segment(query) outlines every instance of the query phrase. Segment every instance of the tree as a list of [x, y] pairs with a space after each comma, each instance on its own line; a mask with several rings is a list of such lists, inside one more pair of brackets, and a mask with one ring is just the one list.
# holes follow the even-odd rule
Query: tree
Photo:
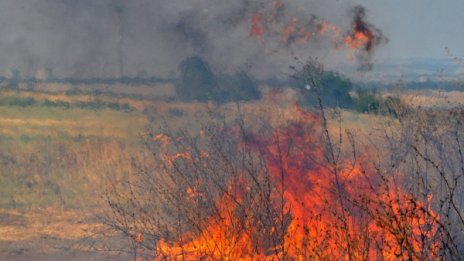
[[306, 104], [314, 106], [318, 106], [317, 97], [319, 96], [325, 106], [330, 107], [351, 108], [353, 101], [350, 94], [353, 88], [353, 86], [350, 80], [335, 72], [322, 70], [318, 76], [319, 86], [312, 86], [308, 81], [308, 70], [312, 69], [304, 65], [301, 69], [296, 69], [292, 67], [294, 70], [292, 85], [303, 92], [302, 101]]
[[355, 102], [353, 107], [355, 111], [362, 113], [372, 112], [373, 113], [377, 113], [380, 108], [381, 104], [381, 98], [375, 91], [371, 91], [364, 89], [360, 88], [356, 90], [356, 95]]
[[214, 74], [205, 60], [198, 56], [194, 56], [187, 58], [180, 63], [179, 68], [180, 76], [178, 81], [175, 85], [176, 92], [178, 96], [181, 100], [188, 101], [196, 100], [201, 101], [209, 100], [213, 98], [213, 93], [215, 89], [216, 85], [216, 80]]
[[218, 76], [218, 88], [215, 97], [216, 100], [220, 102], [239, 101], [246, 101], [260, 99], [261, 95], [260, 91], [259, 91], [257, 82], [244, 71], [239, 71], [234, 75], [230, 75], [226, 74]]

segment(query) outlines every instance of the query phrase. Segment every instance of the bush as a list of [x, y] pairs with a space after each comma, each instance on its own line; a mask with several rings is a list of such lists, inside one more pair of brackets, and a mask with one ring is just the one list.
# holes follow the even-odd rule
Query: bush
[[195, 56], [187, 58], [181, 62], [179, 66], [180, 76], [176, 84], [175, 85], [175, 89], [178, 97], [182, 100], [186, 101], [190, 101], [194, 100], [201, 101], [210, 100], [213, 95], [212, 93], [216, 85], [215, 77], [209, 66], [207, 62], [200, 57]]
[[353, 109], [360, 113], [370, 113], [390, 115], [394, 117], [398, 117], [399, 110], [405, 106], [398, 97], [391, 97], [391, 96], [384, 98], [374, 90], [358, 89], [356, 91], [356, 97], [354, 100]]
[[370, 91], [363, 89], [357, 89], [356, 92], [357, 96], [354, 103], [353, 109], [358, 112], [362, 113], [371, 112], [378, 112], [381, 105], [381, 97], [378, 96], [375, 92], [376, 91]]
[[63, 108], [68, 109], [70, 108], [70, 104], [69, 102], [57, 100], [53, 101], [46, 99], [45, 100], [43, 103], [44, 106], [49, 107], [59, 107]]
[[251, 77], [244, 71], [240, 71], [234, 74], [235, 75], [224, 74], [217, 76], [213, 73], [206, 61], [199, 57], [195, 56], [196, 57], [190, 57], [181, 62], [179, 66], [180, 76], [175, 86], [177, 96], [182, 100], [187, 101], [199, 101], [214, 100], [220, 102], [240, 101], [245, 99], [245, 101], [258, 99], [262, 96], [259, 91], [257, 81]]
[[218, 88], [216, 92], [215, 99], [216, 101], [221, 102], [239, 101], [242, 100], [247, 101], [260, 99], [261, 95], [259, 91], [257, 81], [251, 77], [244, 71], [240, 71], [233, 75], [227, 75], [225, 74], [218, 77]]
[[[294, 80], [290, 83], [295, 87], [303, 91], [303, 95], [302, 100], [304, 104], [311, 105], [318, 105], [317, 97], [320, 97], [324, 105], [325, 106], [330, 107], [351, 108], [353, 104], [353, 101], [350, 94], [353, 88], [353, 86], [350, 80], [335, 72], [329, 71], [324, 71], [321, 67], [319, 72], [311, 72], [314, 68], [304, 66], [301, 70], [297, 70], [293, 76]], [[313, 73], [318, 73], [316, 86], [311, 86], [312, 84], [308, 82], [308, 77]]]
[[352, 109], [361, 113], [375, 113], [386, 114], [397, 117], [400, 109], [406, 107], [401, 102], [399, 98], [391, 97], [384, 98], [373, 89], [369, 90], [364, 88], [358, 88], [355, 92], [354, 98], [352, 95], [353, 85], [350, 80], [335, 72], [329, 71], [324, 71], [323, 67], [317, 63], [317, 59], [308, 63], [300, 69], [292, 68], [295, 72], [290, 83], [295, 87], [301, 90], [303, 94], [301, 99], [303, 104], [320, 107], [338, 107], [346, 109]]
[[168, 110], [168, 114], [171, 116], [176, 117], [181, 117], [186, 113], [182, 110], [177, 108], [171, 108]]

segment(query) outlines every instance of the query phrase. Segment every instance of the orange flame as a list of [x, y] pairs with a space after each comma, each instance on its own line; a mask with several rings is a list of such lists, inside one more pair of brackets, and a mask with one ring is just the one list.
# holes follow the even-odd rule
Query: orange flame
[[[308, 113], [302, 116], [302, 121], [295, 122], [284, 128], [278, 129], [272, 137], [252, 136], [251, 145], [263, 155], [268, 169], [276, 188], [272, 197], [277, 197], [281, 191], [284, 201], [280, 216], [273, 220], [271, 225], [263, 227], [258, 224], [239, 208], [244, 202], [244, 197], [250, 193], [250, 182], [244, 174], [240, 175], [229, 184], [228, 191], [215, 201], [215, 214], [206, 220], [199, 233], [186, 233], [178, 240], [174, 242], [162, 239], [156, 248], [158, 255], [155, 260], [279, 260], [283, 259], [296, 260], [380, 260], [405, 259], [422, 260], [427, 253], [427, 259], [438, 259], [438, 244], [432, 240], [436, 236], [438, 228], [434, 221], [440, 218], [427, 208], [429, 202], [419, 202], [399, 189], [394, 189], [391, 181], [382, 179], [368, 170], [361, 168], [359, 163], [354, 165], [350, 162], [343, 163], [331, 170], [329, 165], [324, 165], [324, 151], [319, 142], [314, 127], [307, 124], [318, 119], [314, 114]], [[188, 188], [189, 197], [195, 197], [195, 188]], [[270, 238], [274, 238], [274, 243], [262, 243]]]
[[266, 11], [261, 8], [255, 12], [251, 19], [251, 27], [249, 35], [257, 39], [261, 45], [266, 44], [265, 40], [278, 43], [280, 47], [288, 47], [294, 45], [300, 45], [309, 43], [314, 40], [319, 39], [328, 39], [336, 50], [342, 50], [346, 48], [360, 54], [359, 59], [363, 67], [368, 68], [371, 61], [372, 55], [375, 47], [389, 41], [379, 29], [365, 21], [365, 10], [362, 6], [357, 6], [350, 12], [354, 15], [350, 29], [345, 32], [338, 26], [324, 19], [320, 19], [314, 15], [307, 17], [299, 17], [285, 14], [285, 5], [282, 0], [276, 0], [272, 6], [270, 11]]
[[366, 47], [372, 40], [369, 36], [362, 32], [355, 32], [353, 36], [348, 36], [344, 37], [344, 42], [349, 48], [356, 49], [361, 49], [366, 48]]

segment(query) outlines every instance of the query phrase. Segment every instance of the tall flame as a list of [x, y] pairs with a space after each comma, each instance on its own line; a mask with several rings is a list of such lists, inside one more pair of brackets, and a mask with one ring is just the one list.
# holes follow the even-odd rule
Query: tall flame
[[[434, 221], [440, 218], [428, 209], [428, 202], [419, 202], [407, 193], [395, 187], [393, 182], [385, 177], [381, 177], [373, 170], [361, 167], [361, 163], [343, 162], [335, 166], [325, 163], [325, 150], [318, 138], [317, 131], [311, 123], [317, 121], [318, 117], [308, 112], [300, 120], [278, 129], [270, 136], [249, 134], [247, 145], [263, 157], [274, 188], [266, 200], [272, 201], [271, 207], [263, 207], [264, 202], [244, 207], [247, 203], [247, 196], [255, 192], [251, 189], [253, 181], [243, 172], [230, 181], [226, 192], [214, 201], [216, 214], [202, 221], [199, 232], [187, 232], [176, 240], [161, 239], [156, 249], [156, 260], [350, 260], [434, 259], [438, 260], [438, 245], [433, 239], [437, 234], [437, 226]], [[266, 212], [278, 213], [271, 220], [255, 219], [251, 216]], [[189, 200], [194, 200], [196, 196], [192, 187], [189, 191]], [[259, 209], [258, 213], [254, 213], [252, 209]], [[280, 195], [283, 201], [279, 201]]]

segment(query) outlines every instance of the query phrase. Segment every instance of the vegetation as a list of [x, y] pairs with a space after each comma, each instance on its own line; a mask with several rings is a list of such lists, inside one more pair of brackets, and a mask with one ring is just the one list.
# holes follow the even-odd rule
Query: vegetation
[[213, 98], [213, 94], [216, 84], [215, 77], [207, 62], [198, 56], [194, 56], [186, 59], [180, 63], [179, 68], [180, 76], [178, 81], [175, 86], [177, 95], [180, 99], [185, 101], [194, 100], [201, 101], [210, 100]]
[[[464, 161], [462, 150], [464, 111], [462, 107], [433, 110], [398, 108], [397, 118], [385, 116], [383, 123], [365, 132], [344, 128], [340, 110], [326, 110], [321, 98], [323, 66], [312, 60], [306, 64], [301, 78], [304, 84], [316, 89], [317, 110], [304, 110], [299, 108], [293, 118], [276, 125], [266, 118], [261, 121], [249, 120], [240, 107], [237, 113], [238, 117], [231, 120], [220, 114], [210, 114], [210, 119], [198, 132], [184, 131], [173, 132], [169, 126], [156, 125], [143, 137], [154, 162], [137, 164], [138, 173], [125, 182], [116, 182], [107, 195], [108, 206], [112, 210], [106, 224], [130, 239], [133, 259], [175, 260], [179, 259], [196, 260], [252, 259], [299, 260], [319, 259], [324, 260], [437, 260], [441, 259], [462, 260], [464, 253], [462, 231], [464, 227], [462, 216]], [[384, 99], [393, 104], [395, 99]]]
[[360, 88], [367, 89], [374, 89], [386, 91], [391, 91], [394, 87], [395, 89], [410, 90], [418, 90], [423, 91], [428, 90], [432, 90], [439, 91], [437, 90], [446, 91], [463, 91], [464, 89], [462, 82], [450, 80], [427, 80], [425, 81], [409, 81], [407, 82], [401, 81], [397, 83], [385, 83], [372, 81], [370, 82], [357, 82], [355, 85]]
[[222, 75], [218, 76], [218, 86], [214, 96], [216, 101], [222, 102], [239, 101], [245, 101], [256, 100], [260, 99], [261, 95], [258, 88], [257, 81], [251, 78], [247, 73], [243, 71], [239, 71], [234, 75]]
[[325, 106], [331, 107], [350, 108], [353, 106], [353, 100], [350, 94], [353, 88], [352, 82], [348, 79], [335, 72], [329, 71], [323, 71], [319, 77], [318, 82], [321, 84], [318, 86], [314, 86], [307, 82], [307, 76], [308, 78], [307, 72], [310, 68], [304, 67], [300, 70], [295, 70], [293, 77], [294, 80], [292, 85], [301, 91], [303, 95], [302, 100], [305, 105], [317, 106], [318, 102], [318, 97], [321, 99]]
[[391, 115], [397, 118], [399, 110], [403, 109], [406, 105], [397, 97], [388, 96], [383, 98], [375, 89], [371, 90], [365, 89], [357, 89], [355, 95], [353, 106], [353, 108], [356, 112], [363, 113], [386, 114]]
[[181, 62], [179, 66], [180, 77], [176, 85], [176, 94], [181, 100], [188, 101], [200, 101], [213, 100], [219, 102], [242, 101], [246, 101], [259, 99], [261, 96], [259, 91], [257, 82], [244, 71], [240, 71], [233, 75], [224, 74], [216, 76], [212, 71], [206, 61], [199, 57], [196, 56], [190, 57]]
[[307, 72], [315, 69], [308, 67], [304, 67], [299, 70], [295, 70], [291, 84], [297, 88], [303, 95], [301, 99], [303, 104], [318, 107], [321, 102], [325, 107], [346, 109], [353, 110], [359, 113], [364, 113], [385, 114], [397, 116], [398, 109], [405, 106], [399, 98], [390, 96], [383, 97], [377, 89], [370, 89], [365, 87], [359, 87], [353, 91], [354, 84], [348, 79], [335, 72], [327, 71], [322, 70], [317, 78], [318, 87], [314, 86], [315, 83], [308, 82], [308, 78], [311, 73]]
[[[295, 224], [300, 216], [287, 207], [300, 204], [282, 197], [281, 183], [293, 194], [292, 186], [303, 183], [304, 178], [294, 182], [291, 175], [297, 169], [319, 174], [318, 179], [334, 189], [323, 194], [328, 201], [318, 201], [324, 207], [320, 217], [304, 216], [308, 220], [316, 221], [323, 217], [324, 225], [338, 228], [337, 236], [329, 233], [320, 237], [329, 242], [336, 242], [340, 249], [349, 250], [351, 254], [367, 254], [368, 239], [346, 228], [343, 220], [350, 220], [361, 229], [368, 229], [361, 224], [374, 224], [399, 240], [389, 242], [394, 246], [404, 239], [403, 257], [424, 255], [435, 256], [433, 249], [439, 249], [448, 256], [458, 256], [463, 252], [459, 247], [464, 241], [458, 231], [463, 226], [459, 216], [462, 201], [459, 147], [463, 138], [459, 121], [463, 114], [459, 109], [423, 109], [403, 107], [400, 100], [375, 91], [351, 88], [351, 107], [326, 110], [327, 105], [338, 107], [343, 93], [326, 90], [326, 99], [332, 98], [338, 102], [324, 102], [322, 112], [318, 110], [317, 89], [310, 88], [314, 95], [310, 108], [281, 107], [261, 102], [240, 103], [238, 112], [230, 101], [258, 97], [247, 88], [228, 91], [238, 86], [256, 86], [256, 80], [240, 72], [234, 75], [215, 75], [215, 91], [212, 99], [221, 103], [213, 112], [205, 110], [202, 103], [143, 99], [129, 95], [78, 91], [62, 93], [16, 90], [2, 90], [0, 94], [0, 167], [0, 206], [4, 209], [26, 212], [32, 208], [53, 206], [65, 209], [80, 209], [91, 206], [101, 210], [101, 205], [90, 205], [104, 188], [116, 216], [106, 215], [102, 221], [131, 241], [131, 252], [152, 257], [155, 249], [160, 257], [167, 257], [179, 249], [188, 250], [190, 245], [181, 244], [177, 239], [201, 246], [194, 236], [216, 225], [226, 228], [219, 235], [236, 240], [243, 230], [250, 231], [252, 245], [267, 255], [296, 243], [285, 240], [287, 224]], [[368, 193], [355, 198], [351, 191], [366, 191], [350, 184], [366, 184], [357, 175], [363, 171], [371, 180], [385, 179], [379, 189], [380, 193]], [[299, 86], [300, 92], [307, 92], [306, 85], [318, 86], [318, 79], [328, 79], [333, 82], [343, 82], [343, 77], [334, 73], [325, 78], [312, 73], [315, 67], [308, 67], [306, 82]], [[426, 225], [418, 230], [419, 237], [412, 236], [411, 217], [420, 217]], [[408, 196], [401, 199], [393, 198], [391, 202], [383, 200], [388, 191]], [[319, 254], [328, 249], [326, 245], [318, 244], [316, 237], [309, 237], [307, 242], [319, 247]], [[422, 253], [413, 246], [422, 238], [428, 239], [420, 243], [431, 247]], [[320, 224], [307, 223], [299, 226], [316, 232]], [[436, 237], [431, 240], [425, 226], [432, 227]], [[365, 214], [365, 223], [357, 223], [357, 213]], [[170, 142], [165, 146], [159, 133], [165, 133]], [[399, 216], [392, 210], [399, 206], [405, 207]], [[241, 179], [234, 179], [234, 173], [247, 174]], [[440, 215], [442, 225], [433, 220], [434, 215]], [[341, 156], [335, 162], [330, 149]], [[382, 207], [372, 209], [366, 201]], [[387, 181], [391, 178], [397, 181], [393, 187]], [[342, 170], [354, 170], [347, 177]], [[278, 231], [269, 235], [257, 231]], [[235, 189], [236, 194], [228, 194], [228, 188]], [[312, 250], [306, 249], [300, 253], [312, 254]], [[340, 177], [341, 185], [337, 185], [335, 176]], [[323, 114], [328, 122], [324, 128]], [[229, 220], [237, 227], [227, 226]], [[240, 206], [234, 205], [234, 199], [240, 202]], [[292, 256], [290, 250], [285, 255]]]
[[136, 109], [126, 103], [114, 102], [109, 102], [97, 99], [90, 101], [76, 101], [70, 102], [56, 99], [52, 100], [46, 98], [42, 100], [37, 99], [33, 97], [29, 97], [13, 96], [8, 95], [6, 96], [0, 96], [0, 106], [7, 106], [30, 107], [35, 107], [39, 106], [46, 107], [51, 107], [67, 109], [74, 108], [87, 109], [98, 110], [107, 109], [119, 111], [130, 112]]
[[0, 106], [0, 145], [2, 149], [0, 153], [0, 197], [0, 208], [26, 210], [31, 208], [59, 206], [70, 208], [79, 209], [87, 205], [89, 199], [95, 199], [99, 193], [97, 188], [104, 183], [100, 174], [109, 175], [120, 175], [131, 167], [125, 163], [130, 156], [139, 157], [140, 140], [137, 135], [147, 122], [140, 112], [123, 112], [112, 110], [93, 111], [89, 109], [69, 108], [61, 106]]
[[0, 100], [0, 106], [18, 106], [23, 107], [36, 105], [37, 103], [37, 102], [34, 98], [30, 97], [25, 98], [15, 97], [2, 97]]

